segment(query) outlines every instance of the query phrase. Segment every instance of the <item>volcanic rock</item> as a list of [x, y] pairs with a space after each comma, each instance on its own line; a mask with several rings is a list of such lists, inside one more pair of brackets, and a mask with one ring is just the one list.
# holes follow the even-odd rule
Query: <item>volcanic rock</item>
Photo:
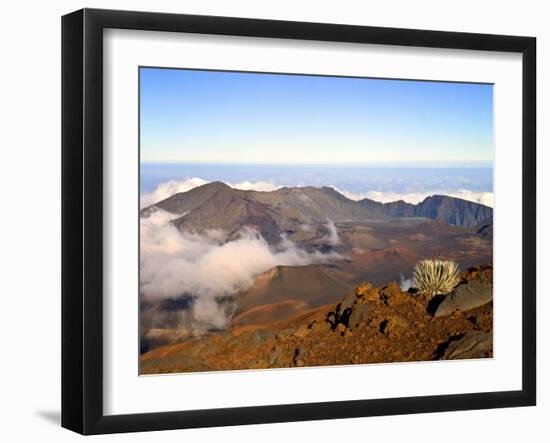
[[356, 297], [362, 301], [376, 302], [380, 300], [380, 296], [379, 292], [377, 288], [373, 288], [370, 283], [363, 283], [355, 289], [355, 293]]
[[458, 340], [450, 342], [443, 355], [442, 359], [465, 359], [484, 358], [488, 357], [492, 354], [493, 344], [493, 339], [492, 334], [482, 331], [474, 331], [465, 334], [463, 337]]
[[373, 310], [372, 306], [368, 304], [355, 304], [351, 307], [351, 311], [347, 323], [349, 327], [353, 327], [357, 325], [362, 322], [367, 322]]
[[402, 317], [398, 316], [393, 316], [383, 321], [381, 325], [381, 332], [388, 337], [393, 338], [401, 335], [410, 327], [410, 323]]
[[391, 306], [404, 303], [409, 301], [410, 297], [406, 293], [402, 292], [400, 286], [396, 282], [392, 281], [387, 285], [383, 287], [380, 291], [380, 297], [386, 304]]
[[[140, 373], [145, 374], [223, 370], [233, 370], [356, 364], [383, 363], [406, 361], [422, 361], [442, 359], [492, 358], [493, 306], [490, 302], [469, 310], [465, 315], [460, 309], [452, 315], [441, 315], [435, 318], [427, 312], [426, 301], [410, 292], [402, 292], [396, 283], [388, 283], [379, 288], [364, 284], [355, 292], [343, 291], [344, 298], [339, 304], [327, 304], [314, 309], [296, 310], [291, 318], [277, 316], [273, 321], [234, 323], [231, 330], [208, 333], [201, 337], [194, 337], [182, 342], [159, 347], [141, 355]], [[461, 273], [462, 281], [453, 294], [454, 298], [449, 297], [455, 304], [467, 296], [474, 299], [480, 298], [478, 292], [485, 294], [492, 284], [492, 264], [467, 269]], [[377, 294], [377, 301], [367, 301], [366, 294]], [[472, 299], [461, 305], [469, 308]]]
[[487, 274], [481, 273], [473, 280], [467, 281], [457, 286], [451, 294], [445, 298], [441, 304], [437, 308], [433, 317], [439, 317], [449, 315], [457, 310], [466, 311], [482, 306], [492, 301], [493, 294], [492, 285]]

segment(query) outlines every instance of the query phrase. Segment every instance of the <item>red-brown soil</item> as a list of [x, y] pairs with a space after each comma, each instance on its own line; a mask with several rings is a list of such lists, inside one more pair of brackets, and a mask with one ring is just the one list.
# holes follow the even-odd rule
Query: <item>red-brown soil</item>
[[[247, 369], [254, 369], [419, 361], [453, 358], [473, 358], [492, 357], [493, 302], [465, 312], [458, 310], [449, 315], [433, 318], [432, 306], [435, 300], [428, 300], [412, 292], [403, 292], [395, 282], [375, 288], [368, 284], [360, 285], [339, 303], [310, 308], [303, 302], [291, 300], [252, 308], [235, 316], [231, 330], [191, 339], [182, 343], [160, 347], [141, 355], [141, 374]], [[471, 268], [462, 273], [463, 284], [468, 284], [483, 276], [492, 282], [492, 265]]]

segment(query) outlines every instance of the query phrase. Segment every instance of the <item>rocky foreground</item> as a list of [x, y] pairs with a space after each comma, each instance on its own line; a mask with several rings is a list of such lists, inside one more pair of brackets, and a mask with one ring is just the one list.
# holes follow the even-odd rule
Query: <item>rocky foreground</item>
[[493, 305], [492, 301], [493, 283], [493, 271], [492, 264], [468, 269], [461, 274], [462, 281], [449, 296], [437, 296], [429, 301], [414, 290], [402, 291], [397, 283], [391, 282], [381, 287], [374, 287], [367, 283], [359, 286], [336, 305], [327, 305], [314, 309], [306, 309], [294, 300], [281, 303], [296, 303], [296, 316], [290, 319], [267, 322], [268, 312], [276, 312], [279, 306], [269, 305], [262, 314], [258, 307], [250, 315], [242, 314], [235, 319], [231, 331], [217, 333], [158, 348], [141, 355], [141, 374], [298, 367], [454, 359], [489, 358], [493, 356]]

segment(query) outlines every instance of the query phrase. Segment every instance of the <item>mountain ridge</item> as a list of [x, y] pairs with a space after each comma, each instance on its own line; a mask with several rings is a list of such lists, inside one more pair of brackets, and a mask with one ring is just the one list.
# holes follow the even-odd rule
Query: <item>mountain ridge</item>
[[402, 201], [383, 203], [366, 198], [358, 201], [352, 200], [331, 187], [285, 187], [272, 191], [239, 190], [233, 188], [222, 182], [211, 182], [184, 192], [177, 193], [142, 210], [141, 215], [146, 216], [158, 208], [177, 215], [171, 222], [180, 230], [204, 231], [217, 229], [226, 231], [229, 238], [235, 237], [244, 226], [254, 227], [270, 243], [277, 243], [284, 236], [298, 237], [299, 241], [311, 241], [331, 235], [330, 223], [342, 222], [382, 222], [403, 219], [423, 218], [441, 222], [460, 227], [476, 227], [492, 217], [492, 208], [477, 203], [443, 195], [429, 196], [416, 205]]
[[358, 200], [360, 204], [372, 210], [394, 217], [424, 217], [432, 220], [441, 221], [457, 226], [466, 227], [472, 227], [477, 225], [492, 217], [492, 208], [481, 204], [458, 198], [439, 194], [435, 194], [424, 199], [424, 200], [415, 205], [402, 200], [386, 203], [382, 203], [369, 199]]

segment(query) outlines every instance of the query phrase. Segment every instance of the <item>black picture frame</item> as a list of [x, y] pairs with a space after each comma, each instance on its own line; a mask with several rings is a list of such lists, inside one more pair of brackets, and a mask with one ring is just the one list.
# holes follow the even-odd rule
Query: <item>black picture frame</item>
[[[64, 16], [62, 20], [62, 426], [83, 434], [95, 434], [342, 418], [525, 406], [536, 405], [536, 38], [526, 37], [400, 29], [207, 16], [83, 9]], [[309, 40], [509, 52], [522, 54], [523, 77], [522, 117], [523, 193], [522, 274], [522, 389], [517, 391], [493, 392], [299, 404], [291, 404], [122, 415], [103, 415], [103, 274], [103, 110], [103, 30], [108, 28]]]

